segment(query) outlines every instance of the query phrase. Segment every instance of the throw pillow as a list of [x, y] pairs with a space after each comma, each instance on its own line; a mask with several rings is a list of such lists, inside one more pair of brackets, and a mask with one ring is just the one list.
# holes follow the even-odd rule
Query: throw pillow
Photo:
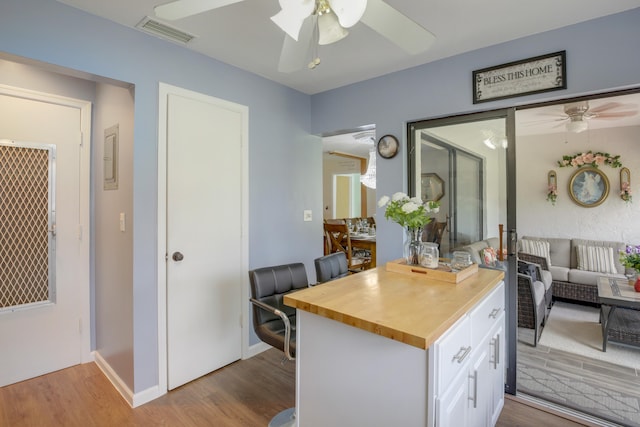
[[484, 265], [494, 266], [497, 260], [497, 253], [495, 249], [491, 247], [489, 247], [482, 250], [482, 254], [481, 254], [483, 261]]
[[523, 239], [520, 243], [521, 251], [524, 253], [546, 258], [548, 267], [552, 266], [550, 258], [550, 247], [549, 242], [541, 240], [533, 240]]
[[612, 247], [577, 245], [576, 248], [577, 264], [577, 268], [581, 270], [613, 274], [617, 273]]

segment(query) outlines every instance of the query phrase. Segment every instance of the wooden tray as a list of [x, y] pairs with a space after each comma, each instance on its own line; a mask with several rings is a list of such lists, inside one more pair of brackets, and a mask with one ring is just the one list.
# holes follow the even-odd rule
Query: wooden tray
[[386, 263], [386, 270], [405, 274], [409, 274], [418, 276], [422, 276], [426, 278], [444, 281], [456, 284], [477, 273], [478, 271], [478, 264], [473, 264], [463, 270], [455, 272], [446, 264], [441, 263], [449, 261], [450, 260], [442, 260], [437, 269], [433, 269], [414, 265], [407, 265], [404, 259], [397, 259]]

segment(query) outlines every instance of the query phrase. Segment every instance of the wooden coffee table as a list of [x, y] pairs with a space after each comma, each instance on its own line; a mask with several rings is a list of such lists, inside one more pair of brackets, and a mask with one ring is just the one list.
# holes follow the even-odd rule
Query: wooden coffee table
[[636, 292], [627, 279], [623, 279], [604, 277], [598, 278], [598, 300], [601, 304], [600, 319], [602, 325], [603, 341], [603, 352], [606, 352], [606, 348], [608, 340], [639, 346], [640, 346], [640, 293]]

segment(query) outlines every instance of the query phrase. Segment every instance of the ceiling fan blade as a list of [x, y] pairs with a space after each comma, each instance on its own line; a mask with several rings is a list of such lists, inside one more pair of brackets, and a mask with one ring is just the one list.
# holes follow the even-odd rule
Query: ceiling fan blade
[[592, 118], [599, 119], [609, 119], [611, 118], [616, 119], [614, 118], [629, 117], [634, 116], [638, 114], [638, 111], [620, 111], [622, 112], [601, 113], [597, 114]]
[[290, 73], [304, 68], [311, 57], [310, 53], [312, 45], [314, 32], [316, 27], [317, 15], [311, 15], [304, 20], [297, 41], [285, 33], [284, 41], [278, 66], [278, 71], [284, 73]]
[[331, 8], [336, 15], [341, 26], [345, 28], [349, 28], [359, 22], [363, 15], [367, 7], [367, 0], [328, 0]]
[[161, 19], [170, 20], [175, 20], [183, 18], [210, 10], [218, 8], [242, 1], [244, 0], [179, 0], [157, 6], [154, 9], [155, 15]]
[[600, 106], [591, 108], [591, 106], [588, 111], [591, 113], [599, 113], [608, 110], [616, 108], [618, 108], [623, 105], [622, 104], [617, 102], [608, 102]]
[[290, 37], [297, 41], [304, 21], [308, 17], [312, 14], [315, 6], [315, 0], [280, 0], [281, 11], [271, 17], [271, 20]]
[[430, 32], [398, 11], [381, 0], [368, 0], [367, 7], [361, 21], [368, 26], [410, 54], [416, 54], [424, 52], [432, 45], [435, 40], [435, 36]]

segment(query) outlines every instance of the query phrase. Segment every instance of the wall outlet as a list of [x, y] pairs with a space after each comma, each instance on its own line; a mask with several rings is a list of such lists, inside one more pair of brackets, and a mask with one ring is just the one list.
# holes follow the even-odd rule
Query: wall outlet
[[312, 211], [310, 210], [304, 210], [303, 215], [303, 219], [305, 222], [312, 221]]

